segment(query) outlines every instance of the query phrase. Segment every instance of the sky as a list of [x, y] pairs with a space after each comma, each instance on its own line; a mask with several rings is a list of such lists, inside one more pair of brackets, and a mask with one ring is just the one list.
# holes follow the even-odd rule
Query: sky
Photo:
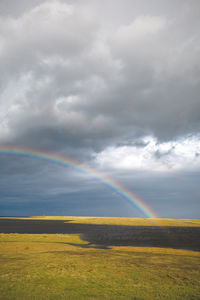
[[[200, 0], [55, 0], [17, 0], [0, 0], [0, 146], [28, 148], [68, 157], [86, 165], [116, 181], [131, 192], [151, 209], [157, 216], [169, 218], [200, 218], [200, 33]], [[142, 210], [130, 203], [114, 189], [110, 188], [90, 174], [80, 172], [76, 169], [35, 158], [0, 153], [0, 216], [42, 215], [62, 215], [136, 217], [144, 217]]]

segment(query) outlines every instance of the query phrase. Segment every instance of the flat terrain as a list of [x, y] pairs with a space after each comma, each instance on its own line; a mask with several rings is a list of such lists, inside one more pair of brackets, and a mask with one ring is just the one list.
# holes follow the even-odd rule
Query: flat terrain
[[34, 217], [30, 218], [0, 218], [0, 299], [171, 299], [200, 299], [200, 245], [199, 241], [200, 231], [200, 220], [151, 219], [117, 218], [61, 217]]
[[[200, 223], [192, 221], [188, 222], [181, 222], [185, 225], [189, 222], [190, 226], [174, 226], [171, 221], [171, 226], [161, 226], [152, 220], [146, 221], [146, 225], [139, 225], [140, 220], [135, 220], [135, 225], [125, 225], [126, 220], [120, 220], [121, 222], [117, 223], [117, 217], [109, 220], [108, 224], [103, 224], [101, 218], [84, 218], [80, 224], [81, 218], [77, 218], [77, 223], [74, 219], [66, 218], [63, 220], [33, 218], [21, 219], [10, 219], [2, 218], [0, 221], [0, 233], [12, 233], [35, 234], [79, 234], [81, 239], [88, 242], [90, 244], [95, 244], [100, 247], [117, 246], [135, 246], [158, 247], [193, 250], [200, 251], [200, 245]], [[131, 220], [127, 220], [127, 224], [131, 224]], [[91, 222], [87, 222], [88, 219]]]

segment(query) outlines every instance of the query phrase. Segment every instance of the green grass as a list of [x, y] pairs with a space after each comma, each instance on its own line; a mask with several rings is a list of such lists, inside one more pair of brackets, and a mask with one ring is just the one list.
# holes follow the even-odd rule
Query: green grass
[[[0, 299], [21, 299], [97, 299], [167, 299], [171, 300], [176, 299], [200, 299], [200, 253], [192, 251], [143, 247], [112, 247], [108, 250], [98, 249], [94, 245], [84, 248], [88, 243], [80, 239], [79, 235], [69, 234], [0, 234]], [[130, 225], [137, 224], [142, 225], [152, 221], [144, 219], [106, 218], [90, 218], [64, 217], [73, 222], [96, 224], [119, 224]], [[174, 223], [179, 222], [179, 226], [185, 226], [191, 222], [198, 225], [200, 220], [173, 220], [163, 219], [163, 222]]]

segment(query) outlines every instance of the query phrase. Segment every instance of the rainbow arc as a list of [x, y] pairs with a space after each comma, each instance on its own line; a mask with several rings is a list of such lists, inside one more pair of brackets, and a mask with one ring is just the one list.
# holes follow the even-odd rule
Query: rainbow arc
[[0, 154], [20, 156], [43, 160], [52, 163], [66, 167], [69, 167], [82, 172], [89, 174], [106, 186], [107, 186], [121, 196], [130, 203], [134, 206], [148, 218], [156, 218], [158, 217], [151, 207], [140, 198], [134, 193], [130, 191], [124, 186], [118, 182], [114, 180], [105, 174], [87, 165], [75, 160], [68, 157], [53, 153], [36, 149], [24, 147], [8, 146], [0, 146]]

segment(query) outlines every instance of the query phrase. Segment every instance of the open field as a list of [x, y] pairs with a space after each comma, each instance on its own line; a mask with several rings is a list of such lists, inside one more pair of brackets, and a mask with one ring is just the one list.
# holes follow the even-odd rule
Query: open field
[[70, 223], [92, 224], [113, 225], [119, 225], [148, 226], [167, 226], [190, 227], [200, 227], [200, 219], [177, 219], [159, 218], [153, 219], [155, 218], [136, 218], [114, 217], [96, 217], [62, 216], [33, 216], [31, 217], [0, 217], [0, 220], [7, 219], [12, 219], [17, 220], [15, 219], [24, 220], [59, 220], [70, 221]]
[[126, 218], [109, 218], [75, 217], [43, 217], [33, 217], [20, 219], [8, 218], [10, 219], [2, 218], [0, 220], [0, 233], [13, 233], [36, 234], [54, 234], [58, 233], [67, 234], [79, 234], [80, 238], [90, 244], [95, 244], [100, 247], [117, 246], [135, 246], [158, 247], [192, 250], [200, 251], [200, 222], [197, 220], [173, 220], [167, 219], [162, 221], [162, 219], [144, 219], [130, 218], [126, 220]]
[[[200, 299], [200, 261], [199, 242], [200, 224], [199, 220], [172, 220], [166, 219], [154, 220], [146, 219], [67, 217], [36, 217], [27, 219], [0, 219], [0, 232], [13, 232], [11, 233], [0, 233], [0, 299], [142, 299]], [[164, 228], [157, 226], [158, 222], [163, 223]]]

